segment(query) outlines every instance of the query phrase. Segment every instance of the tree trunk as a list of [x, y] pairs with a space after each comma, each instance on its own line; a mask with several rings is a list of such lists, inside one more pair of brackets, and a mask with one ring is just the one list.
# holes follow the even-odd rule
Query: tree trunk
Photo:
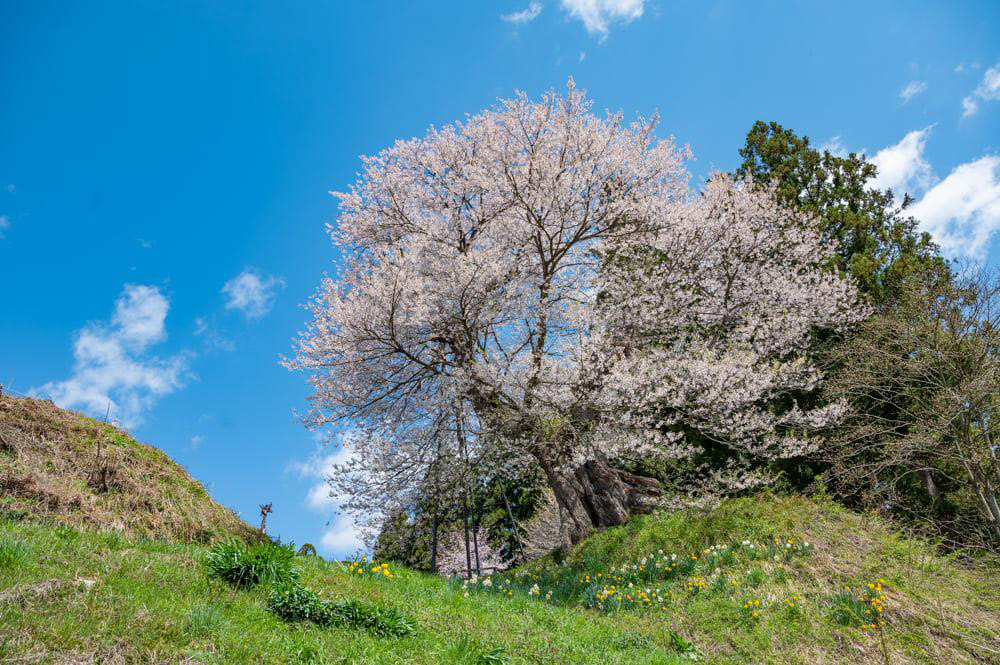
[[650, 511], [650, 498], [661, 495], [659, 484], [655, 479], [643, 477], [613, 468], [606, 459], [601, 458], [588, 461], [574, 469], [554, 464], [549, 460], [539, 460], [558, 502], [564, 513], [570, 542], [575, 545], [593, 530], [624, 524], [631, 515]]
[[936, 506], [940, 499], [940, 493], [934, 480], [932, 473], [930, 469], [923, 469], [921, 473], [928, 496]]
[[435, 505], [432, 515], [431, 557], [430, 566], [432, 573], [437, 573], [438, 529], [438, 519], [436, 497], [435, 495]]

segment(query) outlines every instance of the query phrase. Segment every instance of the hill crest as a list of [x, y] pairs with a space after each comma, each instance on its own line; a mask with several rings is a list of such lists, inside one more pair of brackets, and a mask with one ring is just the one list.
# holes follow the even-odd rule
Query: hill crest
[[129, 433], [114, 426], [58, 407], [49, 401], [0, 395], [0, 511], [21, 519], [34, 519], [77, 528], [117, 532], [132, 537], [145, 537], [174, 542], [208, 542], [229, 536], [256, 537], [257, 532], [226, 508], [215, 502], [200, 483], [160, 449], [136, 441]]

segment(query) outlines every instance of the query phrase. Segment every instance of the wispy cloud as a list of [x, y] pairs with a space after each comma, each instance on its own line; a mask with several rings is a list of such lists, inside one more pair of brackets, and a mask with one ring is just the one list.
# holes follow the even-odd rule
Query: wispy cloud
[[226, 298], [225, 306], [227, 310], [233, 309], [241, 311], [248, 319], [255, 319], [260, 318], [267, 314], [272, 308], [278, 291], [284, 288], [285, 283], [282, 278], [264, 274], [253, 268], [247, 267], [237, 276], [225, 283], [221, 291]]
[[612, 23], [627, 24], [641, 17], [644, 10], [644, 0], [561, 0], [561, 6], [571, 17], [581, 20], [588, 33], [599, 36], [600, 41], [604, 41], [607, 37]]
[[0, 215], [0, 240], [4, 239], [6, 230], [10, 228], [11, 225], [9, 220], [5, 215]]
[[206, 346], [210, 348], [228, 352], [234, 351], [236, 347], [234, 342], [223, 335], [218, 329], [214, 321], [214, 316], [211, 320], [204, 317], [196, 317], [194, 321], [194, 335], [203, 339]]
[[126, 285], [116, 304], [110, 323], [90, 323], [78, 332], [73, 344], [74, 366], [72, 375], [64, 381], [50, 382], [32, 390], [32, 394], [50, 398], [63, 408], [78, 408], [93, 415], [103, 415], [110, 409], [111, 415], [129, 427], [138, 426], [158, 399], [182, 387], [187, 367], [187, 354], [183, 353], [164, 359], [146, 355], [148, 348], [166, 339], [165, 322], [170, 304], [156, 286]]
[[539, 2], [533, 0], [525, 9], [500, 16], [501, 20], [509, 23], [518, 24], [525, 24], [530, 22], [539, 16], [544, 6]]
[[926, 83], [922, 81], [911, 81], [900, 91], [899, 95], [904, 104], [910, 101], [913, 97], [926, 91], [928, 87]]
[[192, 450], [198, 450], [205, 439], [203, 435], [195, 435], [190, 438], [190, 445]]
[[5, 191], [9, 193], [13, 193], [16, 192], [16, 185], [12, 183], [8, 183], [10, 184], [5, 185]]
[[847, 156], [848, 152], [842, 141], [841, 136], [837, 135], [832, 137], [818, 147], [820, 152], [828, 152], [834, 156], [843, 158]]
[[1000, 100], [1000, 63], [997, 64], [986, 70], [981, 81], [973, 92], [962, 100], [963, 112], [962, 117], [968, 117], [976, 114], [983, 102]]
[[346, 501], [346, 497], [331, 495], [331, 489], [327, 479], [335, 472], [335, 465], [346, 463], [351, 457], [351, 450], [343, 444], [335, 451], [327, 454], [317, 453], [305, 462], [293, 462], [289, 468], [296, 472], [299, 476], [312, 482], [306, 496], [305, 504], [311, 511], [329, 518], [320, 541], [319, 549], [329, 555], [344, 557], [365, 548], [362, 536], [351, 516], [341, 511], [341, 507]]

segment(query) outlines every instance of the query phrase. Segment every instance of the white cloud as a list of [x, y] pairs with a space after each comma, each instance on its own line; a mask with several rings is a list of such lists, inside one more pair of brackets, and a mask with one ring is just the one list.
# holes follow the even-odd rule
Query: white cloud
[[848, 151], [842, 142], [841, 137], [838, 135], [832, 137], [818, 147], [820, 152], [828, 152], [835, 157], [844, 158], [848, 156]]
[[981, 102], [1000, 100], [1000, 63], [986, 70], [982, 80], [973, 92], [962, 100], [963, 113], [963, 117], [968, 117], [976, 113], [979, 109]]
[[880, 189], [891, 189], [900, 200], [905, 193], [914, 194], [927, 188], [933, 180], [933, 176], [930, 164], [922, 156], [931, 127], [920, 130], [911, 131], [898, 143], [878, 151], [870, 160], [877, 168], [878, 173], [871, 186]]
[[[878, 174], [873, 186], [879, 189], [891, 189], [898, 196], [908, 192], [916, 201], [906, 212], [918, 220], [920, 230], [928, 232], [940, 246], [943, 253], [950, 258], [981, 260], [994, 236], [1000, 229], [1000, 156], [986, 156], [958, 165], [943, 179], [939, 179], [924, 156], [924, 149], [932, 127], [910, 132], [898, 143], [878, 151], [871, 160], [878, 168]], [[839, 139], [831, 140], [841, 147]]]
[[226, 297], [226, 309], [236, 309], [242, 311], [248, 319], [261, 318], [271, 310], [278, 291], [286, 285], [283, 279], [267, 275], [262, 275], [258, 270], [247, 267], [237, 276], [225, 283], [221, 291]]
[[586, 52], [581, 51], [578, 58], [578, 62], [583, 62], [586, 58]]
[[627, 24], [643, 15], [644, 5], [644, 0], [561, 0], [561, 8], [573, 17], [582, 21], [588, 33], [599, 35], [601, 42], [607, 37], [611, 23], [616, 22]]
[[10, 228], [10, 222], [8, 218], [4, 215], [0, 215], [0, 239], [3, 239], [5, 236], [5, 231]]
[[224, 336], [217, 328], [213, 320], [211, 321], [203, 317], [196, 317], [194, 320], [195, 327], [193, 333], [197, 337], [202, 337], [206, 346], [210, 348], [228, 352], [234, 351], [236, 347], [233, 341]]
[[921, 81], [911, 81], [900, 91], [899, 95], [905, 104], [907, 102], [913, 97], [926, 91], [928, 87], [926, 83]]
[[197, 450], [201, 445], [204, 441], [204, 437], [201, 435], [195, 435], [190, 438], [190, 445], [193, 450]]
[[351, 457], [351, 450], [342, 444], [333, 452], [325, 455], [318, 453], [305, 462], [293, 462], [289, 467], [302, 477], [313, 481], [306, 495], [306, 505], [312, 511], [329, 517], [320, 542], [320, 549], [326, 554], [338, 557], [349, 556], [365, 548], [362, 536], [351, 515], [340, 511], [341, 505], [345, 503], [346, 497], [332, 496], [330, 486], [326, 480], [334, 473], [334, 465], [346, 463]]
[[929, 189], [920, 201], [908, 211], [920, 221], [920, 228], [929, 232], [941, 246], [944, 253], [950, 256], [981, 259], [992, 237], [1000, 228], [1000, 157], [988, 156], [958, 166], [945, 178]]
[[144, 249], [148, 249], [152, 248], [153, 244], [149, 241], [142, 238], [138, 238], [137, 241], [140, 247]]
[[111, 416], [130, 428], [140, 424], [144, 415], [158, 399], [182, 387], [187, 365], [187, 355], [183, 353], [164, 359], [145, 355], [148, 347], [166, 339], [164, 323], [169, 307], [167, 300], [155, 286], [126, 285], [116, 304], [110, 323], [91, 323], [79, 331], [73, 344], [74, 364], [73, 374], [64, 381], [50, 382], [32, 390], [32, 394], [50, 398], [63, 408], [79, 408], [90, 414], [103, 416], [110, 409]]
[[532, 1], [526, 9], [508, 14], [501, 15], [501, 20], [511, 23], [518, 24], [526, 24], [538, 17], [544, 7], [540, 2]]

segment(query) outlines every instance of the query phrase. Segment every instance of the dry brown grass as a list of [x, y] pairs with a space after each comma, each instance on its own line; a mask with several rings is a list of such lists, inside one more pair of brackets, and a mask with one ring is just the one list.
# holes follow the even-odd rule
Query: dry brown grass
[[213, 501], [201, 485], [159, 449], [135, 441], [127, 432], [55, 406], [51, 401], [0, 396], [0, 510], [16, 515], [79, 528], [112, 531], [133, 537], [147, 537], [174, 542], [209, 542], [226, 537], [258, 538], [258, 533], [225, 508]]

